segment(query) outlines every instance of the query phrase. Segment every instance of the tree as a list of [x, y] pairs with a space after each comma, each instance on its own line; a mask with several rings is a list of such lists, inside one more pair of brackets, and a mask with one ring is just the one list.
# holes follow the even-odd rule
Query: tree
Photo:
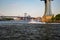
[[60, 20], [60, 14], [58, 14], [55, 16], [55, 20]]
[[0, 21], [4, 21], [15, 20], [12, 18], [4, 18], [0, 19]]

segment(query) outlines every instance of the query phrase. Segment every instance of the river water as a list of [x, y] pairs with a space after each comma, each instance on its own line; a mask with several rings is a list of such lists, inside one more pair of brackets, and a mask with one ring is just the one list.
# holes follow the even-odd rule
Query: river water
[[11, 25], [7, 24], [9, 25], [5, 24], [6, 25], [2, 24], [0, 26], [0, 40], [60, 40], [60, 24], [13, 24]]

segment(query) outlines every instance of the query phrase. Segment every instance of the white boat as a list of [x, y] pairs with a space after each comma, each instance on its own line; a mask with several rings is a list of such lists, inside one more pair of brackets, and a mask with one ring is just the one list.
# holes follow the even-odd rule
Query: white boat
[[45, 22], [41, 22], [37, 20], [32, 20], [27, 23], [36, 24], [45, 24]]

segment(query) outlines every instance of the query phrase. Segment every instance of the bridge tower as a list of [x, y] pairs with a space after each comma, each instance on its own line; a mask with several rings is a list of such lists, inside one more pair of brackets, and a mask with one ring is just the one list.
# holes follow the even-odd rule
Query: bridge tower
[[42, 0], [40, 1], [44, 1], [45, 5], [45, 11], [43, 17], [42, 16], [42, 21], [45, 22], [49, 21], [52, 17], [51, 5], [51, 1], [54, 1], [52, 0]]

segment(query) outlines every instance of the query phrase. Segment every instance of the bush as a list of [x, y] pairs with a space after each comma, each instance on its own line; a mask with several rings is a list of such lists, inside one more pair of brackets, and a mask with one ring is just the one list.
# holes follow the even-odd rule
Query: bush
[[60, 20], [60, 14], [58, 14], [55, 16], [55, 20]]
[[8, 20], [6, 21], [11, 20], [15, 20], [12, 18], [3, 18], [1, 19], [0, 20], [1, 21], [5, 21]]

